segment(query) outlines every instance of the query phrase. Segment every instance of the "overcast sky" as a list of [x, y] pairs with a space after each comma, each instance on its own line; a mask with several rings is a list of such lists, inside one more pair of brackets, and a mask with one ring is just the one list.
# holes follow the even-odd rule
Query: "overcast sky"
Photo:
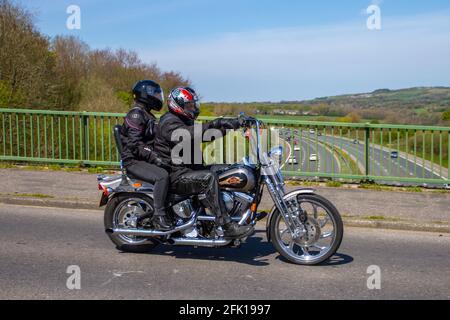
[[[163, 70], [177, 70], [190, 79], [205, 101], [266, 101], [297, 100], [348, 93], [366, 92], [381, 88], [401, 88], [415, 86], [450, 86], [450, 1], [438, 0], [417, 1], [395, 0], [373, 1], [351, 0], [342, 1], [258, 0], [138, 0], [131, 1], [91, 0], [34, 0], [21, 2], [37, 14], [37, 22], [41, 31], [49, 35], [70, 34], [78, 36], [94, 48], [125, 48], [137, 51], [145, 62], [156, 62]], [[367, 7], [375, 2], [381, 9], [381, 30], [368, 30], [366, 23], [368, 18]], [[81, 10], [81, 30], [68, 30], [66, 26], [68, 5], [78, 5]]]

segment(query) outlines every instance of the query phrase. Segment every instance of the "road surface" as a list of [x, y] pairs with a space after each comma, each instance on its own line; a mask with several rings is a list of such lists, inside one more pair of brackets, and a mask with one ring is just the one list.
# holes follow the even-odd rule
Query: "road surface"
[[[415, 298], [434, 299], [450, 299], [450, 235], [443, 234], [347, 228], [342, 245], [338, 253], [327, 265], [307, 267], [294, 265], [283, 260], [265, 240], [264, 225], [258, 225], [258, 232], [238, 249], [225, 248], [219, 249], [160, 246], [154, 252], [143, 254], [130, 254], [117, 251], [103, 232], [102, 212], [95, 211], [0, 205], [0, 299], [250, 299], [411, 299]], [[69, 290], [66, 286], [67, 279], [70, 275], [65, 272], [70, 264], [79, 266], [81, 273], [81, 290]], [[368, 290], [367, 285], [367, 268], [372, 265], [379, 266], [381, 273], [381, 289]]]

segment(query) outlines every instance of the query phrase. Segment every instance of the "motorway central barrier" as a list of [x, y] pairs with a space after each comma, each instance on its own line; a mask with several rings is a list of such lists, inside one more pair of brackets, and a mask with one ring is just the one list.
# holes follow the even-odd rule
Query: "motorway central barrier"
[[[296, 177], [340, 179], [358, 181], [394, 182], [416, 184], [433, 184], [442, 185], [450, 183], [450, 127], [354, 123], [303, 121], [264, 117], [263, 121], [272, 129], [278, 131], [284, 145], [289, 152], [283, 171], [286, 176]], [[123, 113], [72, 112], [17, 109], [0, 109], [1, 126], [0, 145], [0, 161], [11, 161], [110, 166], [119, 166], [119, 157], [114, 142], [112, 126], [122, 123]], [[211, 119], [211, 117], [200, 117], [199, 121]]]

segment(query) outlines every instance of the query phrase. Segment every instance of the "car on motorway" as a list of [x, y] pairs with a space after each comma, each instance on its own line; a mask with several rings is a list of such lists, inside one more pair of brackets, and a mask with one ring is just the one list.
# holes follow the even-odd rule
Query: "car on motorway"
[[318, 159], [317, 154], [311, 154], [309, 158], [310, 161], [317, 161]]
[[297, 145], [295, 146], [294, 147], [294, 151], [299, 151], [302, 149]]
[[398, 152], [399, 151], [391, 151], [390, 156], [391, 158], [396, 159], [397, 159], [399, 155]]
[[295, 156], [290, 156], [288, 160], [288, 163], [291, 164], [298, 164], [298, 162]]

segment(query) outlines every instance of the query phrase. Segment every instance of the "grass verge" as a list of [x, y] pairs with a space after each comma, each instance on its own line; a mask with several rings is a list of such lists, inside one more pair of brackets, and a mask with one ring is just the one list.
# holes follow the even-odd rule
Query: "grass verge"
[[26, 193], [15, 193], [11, 194], [6, 194], [4, 195], [11, 196], [19, 197], [34, 198], [38, 198], [42, 199], [49, 198], [54, 198], [54, 196], [48, 195], [47, 194], [35, 193], [30, 194]]

